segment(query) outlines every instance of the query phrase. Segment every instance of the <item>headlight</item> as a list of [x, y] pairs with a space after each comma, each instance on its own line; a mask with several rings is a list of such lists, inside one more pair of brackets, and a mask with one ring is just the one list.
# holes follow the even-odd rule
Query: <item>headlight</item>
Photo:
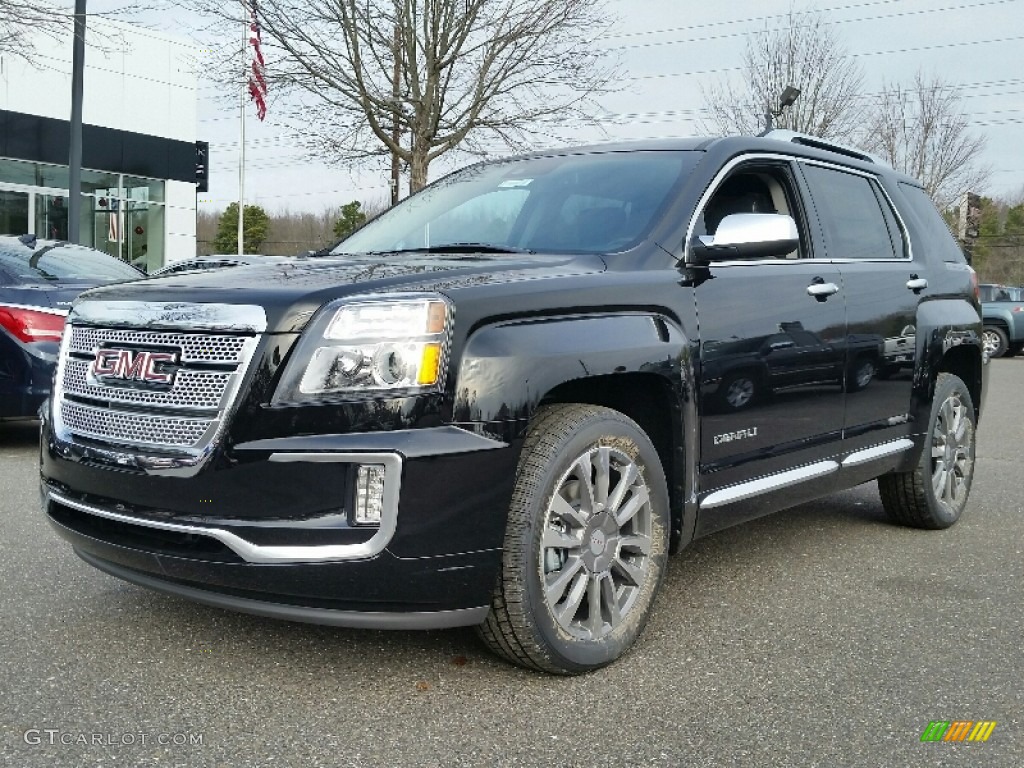
[[448, 299], [436, 294], [410, 294], [347, 299], [329, 304], [318, 313], [299, 341], [274, 396], [274, 402], [290, 402], [356, 395], [408, 394], [439, 390], [443, 384], [444, 368], [453, 311]]

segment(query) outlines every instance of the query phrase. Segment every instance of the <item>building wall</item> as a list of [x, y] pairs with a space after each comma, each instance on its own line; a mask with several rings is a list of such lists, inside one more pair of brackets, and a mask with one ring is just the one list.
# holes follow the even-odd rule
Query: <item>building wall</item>
[[[83, 147], [84, 169], [149, 178], [164, 183], [163, 200], [151, 200], [147, 227], [162, 226], [162, 242], [151, 241], [149, 267], [195, 255], [195, 186], [181, 174], [182, 165], [196, 139], [196, 48], [163, 33], [97, 17], [90, 17], [86, 34], [83, 113], [83, 137], [97, 143]], [[44, 162], [63, 165], [45, 173], [57, 178], [66, 175], [66, 132], [71, 109], [72, 27], [69, 19], [66, 33], [59, 41], [43, 34], [36, 34], [36, 52], [31, 63], [8, 55], [0, 56], [0, 113], [6, 112], [6, 120], [0, 121], [0, 158], [38, 161], [41, 150], [48, 154]], [[35, 133], [23, 116], [51, 118], [35, 124], [46, 126], [47, 136]], [[110, 245], [124, 258], [135, 257], [123, 243]], [[15, 179], [5, 179], [0, 162], [0, 186]], [[37, 142], [28, 150], [25, 141]], [[94, 206], [100, 198], [100, 192], [90, 204]], [[89, 166], [89, 159], [103, 167]]]

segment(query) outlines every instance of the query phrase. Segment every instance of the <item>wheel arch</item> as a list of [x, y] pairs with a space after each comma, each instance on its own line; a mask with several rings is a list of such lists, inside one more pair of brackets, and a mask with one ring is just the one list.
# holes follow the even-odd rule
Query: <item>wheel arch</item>
[[680, 327], [666, 315], [647, 312], [512, 320], [481, 328], [468, 339], [457, 372], [453, 421], [499, 424], [512, 440], [524, 436], [536, 408], [549, 403], [582, 403], [608, 407], [628, 415], [649, 435], [661, 458], [669, 488], [672, 529], [671, 543], [673, 552], [692, 538], [695, 509], [694, 473], [687, 458], [696, 456], [696, 429], [684, 430], [683, 425], [697, 423], [691, 344]]
[[914, 386], [909, 416], [914, 425], [912, 433], [916, 446], [905, 458], [903, 469], [914, 466], [926, 444], [926, 431], [938, 375], [945, 372], [956, 375], [965, 383], [971, 396], [975, 413], [975, 423], [978, 423], [983, 406], [987, 368], [984, 362], [982, 339], [983, 324], [978, 311], [965, 300], [943, 299], [922, 303], [919, 308], [917, 328], [918, 352], [914, 375]]

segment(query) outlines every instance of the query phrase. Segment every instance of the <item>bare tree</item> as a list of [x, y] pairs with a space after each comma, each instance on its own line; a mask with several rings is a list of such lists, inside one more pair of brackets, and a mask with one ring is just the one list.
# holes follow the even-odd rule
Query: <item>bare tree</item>
[[884, 86], [862, 142], [866, 148], [879, 154], [894, 167], [920, 180], [940, 211], [948, 208], [967, 191], [980, 190], [992, 172], [980, 162], [986, 143], [985, 137], [970, 134], [968, 121], [961, 108], [961, 99], [958, 89], [936, 77], [927, 77], [918, 71], [911, 85], [888, 84]]
[[30, 62], [34, 61], [35, 47], [41, 33], [56, 39], [69, 33], [71, 12], [62, 13], [52, 5], [40, 0], [1, 0], [0, 5], [0, 54], [13, 56]]
[[[409, 171], [412, 192], [426, 184], [430, 163], [455, 148], [477, 153], [499, 145], [517, 147], [528, 137], [566, 119], [589, 119], [595, 111], [590, 99], [607, 88], [614, 75], [614, 66], [606, 65], [595, 41], [607, 24], [603, 3], [592, 0], [328, 0], [312, 3], [305, 0], [259, 0], [259, 16], [267, 62], [266, 75], [272, 94], [291, 95], [304, 105], [297, 128], [317, 157], [349, 162], [394, 155]], [[178, 0], [194, 9], [237, 24], [239, 3], [220, 0]]]
[[790, 10], [782, 27], [772, 29], [767, 22], [764, 29], [748, 39], [743, 58], [743, 83], [737, 86], [727, 79], [702, 90], [711, 126], [719, 132], [749, 135], [759, 133], [764, 126], [766, 110], [778, 108], [780, 95], [786, 86], [794, 86], [802, 91], [797, 101], [774, 120], [774, 126], [837, 140], [849, 140], [856, 134], [859, 124], [858, 94], [863, 81], [863, 72], [855, 60], [849, 56], [828, 21], [820, 12]]

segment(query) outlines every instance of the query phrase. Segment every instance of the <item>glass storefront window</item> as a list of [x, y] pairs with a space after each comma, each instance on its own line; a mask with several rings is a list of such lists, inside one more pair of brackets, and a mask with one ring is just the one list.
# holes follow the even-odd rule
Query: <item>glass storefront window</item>
[[[165, 181], [83, 169], [80, 243], [104, 252], [147, 270], [155, 270], [164, 264]], [[23, 234], [33, 230], [40, 239], [68, 240], [68, 195], [69, 177], [68, 168], [0, 158], [0, 185], [15, 185], [29, 189], [0, 189], [0, 234]]]
[[46, 187], [60, 189], [67, 189], [69, 185], [69, 171], [67, 167], [47, 165], [36, 163], [2, 159], [0, 163], [0, 181], [27, 186]]
[[25, 192], [0, 190], [0, 234], [20, 235], [29, 232], [29, 193]]
[[158, 269], [164, 262], [163, 242], [164, 220], [164, 206], [128, 201], [125, 234], [125, 258], [132, 264], [148, 272]]
[[81, 189], [82, 193], [95, 193], [100, 196], [116, 196], [118, 192], [118, 176], [117, 174], [83, 170], [81, 174]]
[[164, 202], [164, 182], [156, 180], [137, 177], [123, 176], [124, 193], [127, 198], [133, 200], [155, 202]]
[[68, 236], [68, 215], [67, 200], [64, 195], [55, 195], [37, 194], [35, 201], [35, 233], [40, 239], [67, 240]]

